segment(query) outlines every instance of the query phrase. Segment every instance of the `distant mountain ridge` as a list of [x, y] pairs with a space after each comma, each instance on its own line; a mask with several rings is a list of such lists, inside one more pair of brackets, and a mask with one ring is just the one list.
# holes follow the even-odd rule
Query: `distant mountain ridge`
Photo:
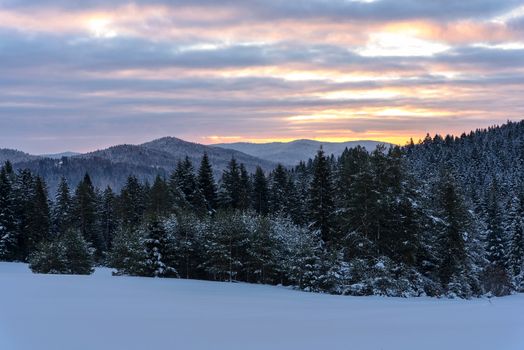
[[302, 139], [289, 142], [253, 143], [242, 142], [234, 143], [228, 143], [214, 144], [213, 146], [229, 149], [233, 149], [253, 156], [290, 166], [296, 165], [301, 161], [313, 158], [321, 146], [326, 154], [338, 156], [343, 152], [345, 148], [353, 148], [359, 146], [364, 147], [367, 151], [372, 151], [380, 144], [384, 144], [388, 148], [391, 144], [384, 142], [370, 140], [366, 140], [339, 142], [328, 142], [305, 139]]
[[0, 163], [3, 163], [8, 160], [14, 163], [39, 159], [41, 157], [37, 156], [31, 155], [27, 153], [20, 151], [12, 149], [7, 149], [3, 148], [5, 149], [0, 149]]
[[142, 181], [152, 182], [156, 175], [167, 176], [174, 170], [178, 162], [188, 156], [197, 171], [202, 156], [206, 151], [214, 170], [214, 175], [218, 179], [233, 156], [239, 163], [243, 163], [248, 171], [253, 173], [258, 165], [266, 171], [270, 171], [279, 163], [290, 166], [313, 157], [321, 145], [327, 154], [339, 155], [346, 147], [362, 146], [369, 150], [373, 150], [381, 142], [373, 141], [356, 141], [340, 143], [321, 142], [309, 140], [299, 140], [287, 143], [250, 144], [244, 143], [213, 145], [205, 145], [186, 141], [173, 137], [165, 137], [137, 145], [125, 144], [112, 146], [108, 148], [82, 154], [68, 152], [38, 156], [11, 149], [0, 149], [0, 162], [11, 161], [16, 169], [26, 168], [43, 177], [48, 185], [51, 195], [55, 192], [61, 177], [65, 176], [71, 186], [76, 186], [86, 172], [92, 175], [94, 185], [101, 189], [109, 186], [118, 191], [131, 173]]
[[156, 175], [167, 176], [174, 170], [178, 162], [188, 156], [197, 170], [204, 152], [207, 153], [214, 170], [214, 175], [218, 178], [233, 156], [238, 162], [243, 163], [249, 172], [254, 172], [257, 166], [262, 167], [265, 171], [269, 171], [275, 167], [276, 163], [248, 155], [235, 150], [226, 149], [189, 142], [173, 137], [165, 137], [138, 145], [118, 145], [88, 153], [66, 155], [69, 153], [41, 156], [31, 155], [20, 151], [5, 149], [0, 149], [0, 162], [10, 160], [16, 169], [26, 168], [43, 177], [48, 185], [51, 195], [55, 192], [61, 177], [65, 176], [71, 186], [76, 186], [86, 172], [90, 173], [96, 187], [103, 188], [109, 186], [118, 191], [131, 173], [142, 181], [152, 182]]
[[65, 152], [50, 154], [45, 154], [39, 155], [40, 157], [47, 158], [56, 159], [60, 159], [63, 157], [70, 157], [78, 155], [82, 154], [81, 153], [75, 152], [65, 151]]

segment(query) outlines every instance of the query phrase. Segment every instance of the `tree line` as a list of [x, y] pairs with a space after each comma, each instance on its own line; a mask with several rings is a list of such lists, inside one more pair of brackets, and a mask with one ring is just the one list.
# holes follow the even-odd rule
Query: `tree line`
[[450, 167], [442, 166], [430, 182], [412, 170], [408, 157], [411, 147], [380, 147], [371, 153], [360, 147], [345, 150], [340, 157], [328, 156], [320, 149], [315, 158], [288, 169], [280, 164], [267, 175], [260, 167], [252, 175], [233, 158], [217, 184], [208, 158], [205, 153], [197, 170], [188, 157], [180, 162], [168, 178], [157, 176], [152, 185], [130, 176], [119, 194], [109, 187], [101, 191], [94, 187], [88, 173], [73, 191], [63, 178], [53, 199], [49, 200], [44, 180], [27, 170], [14, 171], [9, 161], [0, 170], [0, 255], [4, 260], [29, 262], [34, 272], [91, 274], [94, 265], [112, 266], [118, 275], [191, 278], [289, 285], [306, 290], [349, 295], [439, 296], [468, 297], [486, 294], [503, 295], [522, 288], [524, 247], [522, 218], [524, 212], [519, 197], [512, 198], [511, 212], [502, 212], [496, 182], [492, 183], [486, 211], [482, 217], [473, 210], [458, 181], [459, 175]]

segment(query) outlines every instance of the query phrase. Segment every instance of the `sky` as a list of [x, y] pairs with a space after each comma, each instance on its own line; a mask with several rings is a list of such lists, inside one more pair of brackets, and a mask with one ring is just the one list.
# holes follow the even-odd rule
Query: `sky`
[[248, 0], [236, 1], [192, 0], [107, 1], [41, 0], [0, 0], [0, 147], [14, 148], [37, 154], [69, 150], [82, 152], [122, 143], [139, 143], [163, 136], [173, 136], [200, 143], [285, 141], [306, 138], [328, 141], [371, 139], [403, 144], [411, 137], [416, 141], [427, 133], [456, 134], [524, 117], [524, 2], [520, 0], [432, 0]]

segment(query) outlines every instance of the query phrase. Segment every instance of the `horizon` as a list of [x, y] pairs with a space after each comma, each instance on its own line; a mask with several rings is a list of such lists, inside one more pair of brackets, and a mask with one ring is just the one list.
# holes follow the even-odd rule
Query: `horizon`
[[[161, 136], [156, 138], [134, 143], [127, 142], [110, 144], [105, 146], [84, 150], [77, 150], [66, 148], [58, 150], [54, 152], [33, 152], [22, 149], [10, 147], [2, 147], [0, 144], [0, 149], [9, 149], [23, 152], [30, 155], [41, 156], [49, 156], [66, 153], [84, 154], [101, 150], [116, 146], [125, 145], [138, 145], [164, 138], [175, 138], [183, 141], [200, 144], [207, 146], [224, 145], [241, 143], [254, 144], [284, 143], [290, 143], [298, 141], [313, 141], [321, 143], [338, 143], [361, 142], [381, 142], [392, 145], [405, 146], [410, 142], [410, 138], [403, 143], [397, 143], [379, 140], [367, 139], [360, 139], [336, 141], [323, 140], [307, 138], [302, 138], [279, 141], [280, 140], [270, 141], [263, 140], [261, 141], [232, 141], [209, 143], [187, 140], [177, 136]], [[438, 135], [443, 137], [447, 136], [458, 137], [463, 134], [468, 134], [477, 130], [484, 130], [490, 127], [498, 127], [506, 124], [509, 122], [518, 122], [520, 120], [513, 121], [507, 120], [505, 123], [489, 125], [486, 127], [481, 127], [466, 131], [461, 132], [457, 134], [447, 133], [439, 133], [431, 134], [428, 132], [424, 134], [424, 136], [417, 139], [411, 138], [416, 144], [419, 143], [429, 134], [432, 138]]]
[[403, 145], [411, 138], [418, 140], [428, 134], [456, 134], [524, 118], [524, 101], [520, 98], [524, 90], [524, 5], [518, 0], [456, 2], [447, 0], [436, 2], [416, 2], [405, 0], [348, 0], [282, 2], [278, 0], [217, 3], [206, 1], [87, 1], [81, 2], [13, 0], [0, 0], [0, 61], [0, 147], [21, 149], [31, 153], [56, 153], [66, 149], [79, 153], [124, 143], [136, 144], [168, 135], [203, 144], [242, 142], [258, 143], [310, 139], [332, 142], [367, 139]]

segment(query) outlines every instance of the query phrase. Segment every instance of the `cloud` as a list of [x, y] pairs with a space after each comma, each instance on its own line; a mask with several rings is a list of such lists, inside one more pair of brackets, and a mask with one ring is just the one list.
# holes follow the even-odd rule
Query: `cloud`
[[423, 136], [427, 132], [458, 133], [510, 119], [521, 119], [524, 112], [524, 54], [523, 25], [519, 1], [419, 1], [411, 0], [341, 1], [210, 1], [58, 1], [0, 0], [0, 147], [15, 147], [30, 151], [88, 150], [120, 142], [139, 142], [168, 134], [204, 142], [232, 137], [250, 140], [309, 138], [337, 139], [374, 138], [398, 142]]

